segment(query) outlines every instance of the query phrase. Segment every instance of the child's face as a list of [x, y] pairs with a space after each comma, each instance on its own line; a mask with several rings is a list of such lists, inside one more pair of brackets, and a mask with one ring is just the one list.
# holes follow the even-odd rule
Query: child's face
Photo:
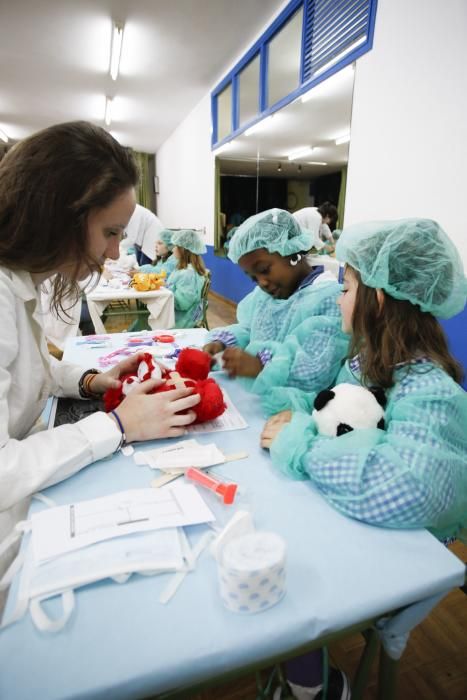
[[166, 256], [169, 252], [167, 247], [165, 243], [161, 240], [157, 240], [155, 246], [155, 250], [156, 256]]
[[243, 256], [239, 260], [239, 265], [249, 277], [259, 285], [263, 291], [275, 298], [280, 299], [287, 299], [294, 293], [303, 278], [303, 271], [299, 265], [293, 266], [289, 265], [289, 260], [276, 253], [270, 253], [266, 250], [262, 248], [251, 252]]
[[355, 305], [358, 286], [357, 280], [350, 269], [346, 267], [343, 283], [343, 291], [337, 301], [338, 305], [340, 306], [342, 317], [342, 331], [349, 334], [352, 332], [352, 318]]

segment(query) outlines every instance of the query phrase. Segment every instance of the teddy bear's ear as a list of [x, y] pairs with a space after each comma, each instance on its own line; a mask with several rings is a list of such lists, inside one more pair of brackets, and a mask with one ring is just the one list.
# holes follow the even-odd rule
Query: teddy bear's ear
[[318, 393], [314, 401], [314, 408], [317, 410], [321, 410], [329, 401], [335, 397], [335, 393], [331, 390], [323, 390]]
[[387, 402], [387, 398], [385, 393], [383, 389], [379, 387], [370, 387], [369, 390], [375, 397], [379, 405], [383, 408], [385, 408]]

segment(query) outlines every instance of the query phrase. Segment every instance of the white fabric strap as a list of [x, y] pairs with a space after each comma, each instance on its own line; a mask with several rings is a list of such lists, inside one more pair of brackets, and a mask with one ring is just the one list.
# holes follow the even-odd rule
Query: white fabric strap
[[53, 507], [57, 506], [57, 504], [54, 500], [47, 496], [46, 496], [40, 492], [36, 492], [38, 493], [33, 494], [33, 498], [41, 502], [45, 505], [49, 507]]
[[20, 539], [23, 533], [30, 531], [31, 527], [30, 521], [19, 521], [10, 532], [7, 536], [0, 544], [0, 557], [19, 539]]
[[3, 576], [0, 580], [0, 591], [4, 590], [9, 587], [15, 575], [19, 570], [22, 566], [25, 558], [25, 549], [22, 549], [11, 563], [9, 567]]
[[42, 606], [42, 602], [45, 598], [39, 597], [31, 600], [29, 608], [32, 620], [37, 629], [44, 632], [55, 632], [60, 631], [64, 627], [73, 611], [75, 604], [74, 592], [70, 589], [61, 594], [62, 607], [63, 611], [61, 616], [57, 619], [51, 619], [44, 610]]
[[26, 546], [22, 574], [20, 579], [15, 607], [9, 615], [5, 614], [4, 615], [0, 629], [7, 627], [23, 617], [28, 609], [29, 601], [29, 589], [32, 570], [34, 566], [34, 562], [30, 548]]
[[182, 541], [186, 547], [184, 556], [187, 561], [187, 569], [177, 572], [171, 579], [160, 595], [158, 600], [162, 604], [167, 604], [173, 597], [189, 571], [194, 569], [197, 561], [201, 553], [205, 550], [215, 537], [214, 533], [209, 531], [202, 536], [193, 549], [191, 549], [185, 534], [182, 529]]

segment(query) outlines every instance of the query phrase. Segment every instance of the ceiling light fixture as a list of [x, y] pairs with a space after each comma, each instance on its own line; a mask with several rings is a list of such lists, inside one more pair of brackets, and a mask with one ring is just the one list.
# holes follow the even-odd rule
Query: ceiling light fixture
[[9, 138], [8, 137], [6, 133], [2, 130], [0, 128], [0, 139], [6, 143], [8, 143]]
[[300, 158], [309, 154], [312, 152], [313, 148], [312, 146], [308, 146], [297, 149], [289, 153], [287, 157], [291, 161]]
[[271, 115], [256, 123], [252, 126], [245, 130], [245, 136], [248, 136], [263, 130], [263, 129], [269, 127], [274, 116], [275, 115]]
[[112, 38], [111, 43], [110, 66], [109, 72], [112, 80], [116, 80], [118, 76], [121, 56], [124, 26], [116, 21], [113, 26]]
[[337, 145], [341, 145], [349, 142], [350, 140], [350, 133], [346, 133], [335, 139], [335, 144]]
[[105, 100], [105, 104], [104, 121], [107, 126], [110, 126], [112, 119], [112, 104], [113, 98], [106, 96]]
[[325, 166], [329, 164], [326, 162], [312, 161], [308, 161], [307, 164], [321, 166]]

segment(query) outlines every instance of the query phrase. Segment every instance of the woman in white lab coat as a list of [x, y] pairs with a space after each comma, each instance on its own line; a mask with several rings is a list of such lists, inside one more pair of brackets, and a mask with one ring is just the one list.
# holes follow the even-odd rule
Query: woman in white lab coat
[[[40, 301], [40, 287], [44, 281], [53, 277], [52, 303], [60, 312], [62, 300], [80, 292], [78, 282], [99, 269], [105, 259], [118, 257], [120, 240], [135, 207], [135, 186], [139, 177], [131, 154], [102, 129], [85, 122], [70, 122], [45, 129], [15, 145], [0, 163], [0, 362], [0, 542], [27, 510], [29, 496], [43, 487], [67, 478], [86, 466], [116, 451], [125, 442], [181, 435], [194, 417], [192, 410], [181, 416], [179, 410], [189, 409], [200, 400], [186, 389], [149, 395], [148, 391], [157, 386], [158, 380], [150, 380], [136, 389], [121, 403], [116, 416], [97, 412], [71, 425], [65, 425], [46, 431], [37, 431], [38, 420], [50, 395], [88, 398], [101, 395], [109, 387], [118, 387], [120, 375], [136, 367], [137, 358], [129, 358], [104, 374], [92, 369], [84, 373], [80, 367], [52, 359], [47, 352]], [[8, 557], [0, 557], [0, 579], [8, 564]]]

